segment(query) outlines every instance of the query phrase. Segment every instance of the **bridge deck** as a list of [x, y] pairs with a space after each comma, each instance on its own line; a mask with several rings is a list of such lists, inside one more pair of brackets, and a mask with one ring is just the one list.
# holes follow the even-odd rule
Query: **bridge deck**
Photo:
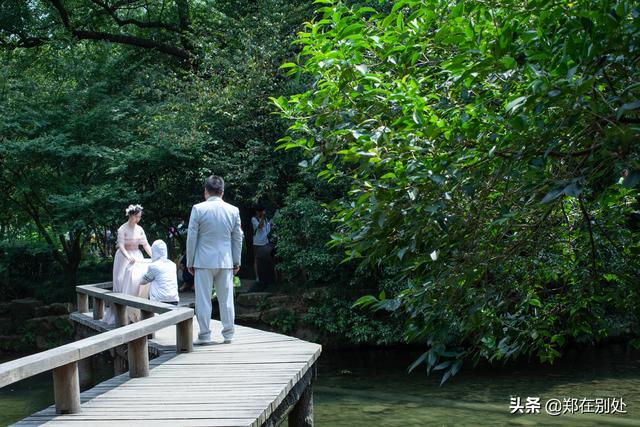
[[[81, 394], [82, 409], [80, 413], [71, 415], [57, 415], [53, 406], [20, 421], [16, 426], [51, 425], [79, 425], [112, 426], [119, 425], [154, 426], [259, 426], [265, 422], [292, 389], [307, 373], [320, 355], [322, 346], [290, 337], [236, 325], [236, 332], [233, 343], [196, 347], [192, 353], [166, 353], [150, 361], [150, 376], [130, 379], [128, 372], [110, 379]], [[175, 348], [175, 326], [158, 332], [154, 344], [166, 351]], [[211, 320], [213, 336], [220, 336], [221, 324]], [[197, 322], [194, 321], [194, 337], [197, 333]]]

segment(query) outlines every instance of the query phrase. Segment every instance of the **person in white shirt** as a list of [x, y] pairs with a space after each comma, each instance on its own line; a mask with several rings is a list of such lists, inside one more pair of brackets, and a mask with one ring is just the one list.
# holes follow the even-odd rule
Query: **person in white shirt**
[[198, 338], [194, 341], [195, 345], [212, 345], [210, 324], [212, 311], [211, 290], [215, 286], [220, 312], [224, 343], [231, 343], [234, 335], [234, 326], [235, 312], [233, 296], [233, 277], [240, 269], [243, 236], [239, 208], [223, 201], [224, 191], [224, 180], [219, 176], [212, 175], [204, 181], [204, 201], [193, 206], [189, 221], [186, 250], [187, 256], [187, 269], [195, 277], [195, 311], [199, 329]]
[[177, 265], [167, 257], [167, 246], [165, 242], [161, 240], [157, 240], [153, 242], [151, 249], [152, 253], [152, 260], [139, 285], [150, 283], [149, 296], [150, 300], [176, 305], [179, 301], [177, 281]]
[[262, 257], [263, 258], [270, 256], [269, 238], [268, 236], [271, 230], [271, 223], [265, 215], [265, 208], [260, 205], [256, 207], [256, 215], [251, 219], [253, 230], [254, 267], [256, 282], [259, 282], [258, 267], [258, 258]]

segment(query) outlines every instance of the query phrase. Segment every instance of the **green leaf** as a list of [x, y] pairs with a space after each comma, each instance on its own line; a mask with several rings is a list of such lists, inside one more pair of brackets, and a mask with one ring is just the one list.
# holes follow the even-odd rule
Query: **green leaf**
[[405, 254], [409, 248], [410, 247], [403, 247], [397, 251], [397, 257], [401, 260], [402, 260]]
[[356, 70], [365, 75], [368, 73], [369, 69], [367, 65], [365, 64], [359, 64], [361, 65], [356, 65], [355, 68]]
[[565, 189], [555, 189], [550, 191], [543, 197], [543, 198], [540, 203], [544, 204], [549, 203], [555, 200], [563, 194], [563, 190]]
[[516, 112], [521, 107], [525, 104], [527, 100], [527, 96], [521, 96], [516, 98], [507, 104], [505, 108], [505, 111], [512, 114]]
[[582, 187], [575, 182], [573, 182], [567, 186], [563, 189], [563, 193], [571, 197], [578, 197], [582, 192]]
[[616, 118], [619, 119], [626, 113], [637, 109], [640, 108], [640, 101], [634, 101], [636, 102], [627, 103], [618, 108], [616, 114]]
[[352, 308], [363, 307], [363, 308], [377, 303], [380, 301], [375, 297], [371, 295], [367, 295], [362, 297], [361, 297], [353, 303]]
[[435, 371], [442, 370], [452, 365], [453, 361], [449, 360], [450, 361], [446, 361], [439, 364], [432, 369]]
[[431, 353], [429, 351], [422, 353], [408, 368], [408, 372], [411, 373], [414, 369], [425, 361], [429, 355]]

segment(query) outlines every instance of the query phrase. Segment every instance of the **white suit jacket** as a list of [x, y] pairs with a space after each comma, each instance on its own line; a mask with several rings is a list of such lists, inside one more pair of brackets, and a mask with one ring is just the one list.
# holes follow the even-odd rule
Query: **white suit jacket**
[[243, 234], [241, 227], [241, 222], [238, 208], [223, 201], [221, 197], [211, 196], [204, 202], [194, 205], [192, 209], [188, 227], [187, 246], [187, 267], [202, 268], [232, 268], [236, 265], [240, 265]]

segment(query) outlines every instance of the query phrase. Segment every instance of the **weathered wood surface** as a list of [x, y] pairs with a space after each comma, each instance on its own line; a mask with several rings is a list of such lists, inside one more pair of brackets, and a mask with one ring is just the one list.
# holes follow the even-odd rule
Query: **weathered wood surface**
[[94, 298], [93, 301], [93, 318], [97, 320], [102, 319], [104, 316], [104, 300], [98, 298]]
[[[120, 293], [115, 293], [110, 290], [92, 285], [75, 286], [78, 293], [78, 312], [84, 312], [88, 311], [88, 296], [112, 303], [119, 303], [131, 307], [158, 313], [164, 313], [172, 310], [175, 306], [154, 301], [148, 299]], [[83, 302], [86, 298], [87, 303], [81, 305], [81, 299]]]
[[[36, 425], [89, 425], [102, 426], [127, 425], [161, 427], [170, 426], [259, 426], [265, 423], [297, 384], [313, 366], [321, 352], [321, 346], [283, 335], [237, 326], [233, 344], [222, 344], [220, 322], [211, 320], [211, 327], [214, 337], [218, 335], [220, 344], [195, 348], [192, 353], [175, 354], [176, 327], [169, 327], [156, 332], [156, 339], [148, 342], [169, 351], [150, 362], [149, 377], [131, 378], [127, 372], [81, 393], [81, 412], [71, 415], [57, 415], [52, 406], [15, 424], [19, 426]], [[197, 338], [198, 329], [195, 321], [191, 337]], [[93, 322], [92, 313], [85, 313], [87, 322]]]
[[53, 372], [54, 394], [56, 403], [55, 408], [57, 414], [65, 414], [78, 412], [81, 404], [80, 401], [79, 374], [77, 361], [72, 363], [55, 368]]
[[[69, 364], [110, 349], [114, 347], [145, 336], [158, 330], [192, 318], [194, 310], [186, 308], [173, 308], [175, 309], [162, 315], [148, 319], [120, 328], [108, 331], [98, 335], [15, 360], [0, 364], [0, 388], [25, 378]], [[87, 313], [88, 317], [92, 317], [92, 313]]]

